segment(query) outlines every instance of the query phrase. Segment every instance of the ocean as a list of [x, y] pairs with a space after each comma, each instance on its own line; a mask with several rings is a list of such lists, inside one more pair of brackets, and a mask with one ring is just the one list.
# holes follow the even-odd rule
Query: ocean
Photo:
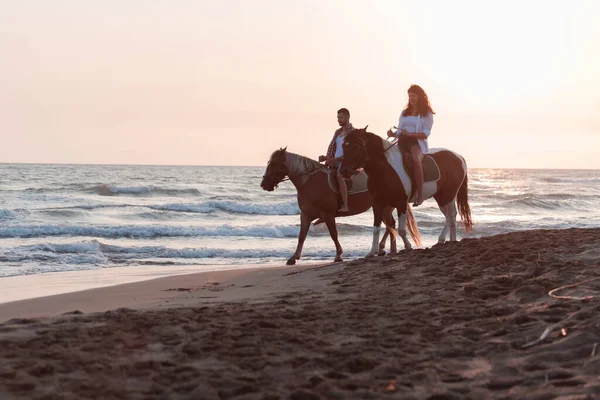
[[[83, 270], [129, 266], [206, 266], [207, 270], [226, 265], [230, 267], [252, 264], [283, 264], [294, 251], [299, 227], [299, 213], [294, 185], [285, 181], [273, 192], [265, 192], [259, 186], [265, 167], [140, 166], [0, 164], [0, 277], [61, 271]], [[469, 196], [475, 227], [468, 236], [459, 222], [458, 238], [485, 236], [519, 230], [545, 228], [600, 227], [600, 171], [471, 169], [469, 173]], [[372, 212], [368, 211], [362, 215], [337, 219], [340, 238], [347, 260], [361, 257], [368, 252], [371, 242]], [[333, 261], [335, 249], [324, 224], [311, 228], [304, 248], [303, 261]], [[433, 199], [414, 210], [426, 246], [434, 245], [443, 226], [443, 217]]]

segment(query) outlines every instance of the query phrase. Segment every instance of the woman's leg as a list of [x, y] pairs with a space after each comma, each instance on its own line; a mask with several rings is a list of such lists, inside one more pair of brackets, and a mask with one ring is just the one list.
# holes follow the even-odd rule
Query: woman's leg
[[419, 145], [414, 145], [411, 149], [412, 160], [416, 186], [417, 190], [417, 198], [413, 206], [416, 207], [422, 204], [424, 200], [423, 197], [423, 193], [424, 175], [422, 166], [422, 162], [424, 157], [421, 149]]

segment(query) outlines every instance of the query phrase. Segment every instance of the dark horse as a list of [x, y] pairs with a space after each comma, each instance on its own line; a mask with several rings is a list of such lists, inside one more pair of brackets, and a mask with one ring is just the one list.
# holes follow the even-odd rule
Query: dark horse
[[[323, 219], [336, 246], [336, 256], [335, 261], [342, 261], [343, 250], [338, 240], [338, 235], [335, 220], [339, 206], [339, 195], [332, 190], [328, 182], [328, 170], [317, 161], [289, 152], [285, 148], [276, 151], [272, 154], [260, 185], [264, 190], [273, 191], [287, 176], [297, 189], [298, 206], [301, 212], [300, 217], [301, 225], [296, 252], [287, 260], [287, 265], [294, 265], [296, 261], [301, 258], [303, 245], [312, 221], [318, 218]], [[356, 215], [367, 211], [372, 205], [371, 196], [367, 190], [363, 192], [349, 195], [348, 202], [350, 213], [346, 213], [342, 216]], [[387, 207], [381, 214], [388, 227], [395, 227], [395, 222], [392, 216], [393, 209]], [[396, 246], [395, 237], [392, 237], [391, 248], [392, 253], [396, 253]], [[387, 230], [382, 240], [382, 247], [384, 246], [386, 238], [390, 231]]]
[[[411, 246], [406, 237], [407, 211], [410, 211], [409, 199], [415, 195], [411, 189], [412, 184], [403, 167], [402, 153], [398, 150], [398, 146], [392, 145], [377, 135], [367, 132], [365, 128], [350, 132], [346, 137], [344, 144], [344, 158], [342, 162], [341, 173], [347, 177], [354, 169], [363, 167], [368, 175], [368, 189], [373, 197], [374, 224], [372, 249], [368, 256], [376, 254], [383, 209], [387, 206], [396, 207], [398, 214], [398, 232], [402, 238], [406, 249], [410, 250]], [[450, 240], [456, 241], [456, 223], [457, 209], [468, 233], [472, 227], [470, 207], [468, 201], [468, 183], [466, 162], [463, 157], [449, 150], [439, 150], [428, 154], [436, 161], [440, 171], [440, 180], [424, 186], [424, 198], [434, 197], [446, 219], [445, 225], [439, 239], [440, 244], [444, 242], [450, 229]], [[418, 227], [412, 225], [409, 220], [409, 230], [417, 246], [421, 245]]]

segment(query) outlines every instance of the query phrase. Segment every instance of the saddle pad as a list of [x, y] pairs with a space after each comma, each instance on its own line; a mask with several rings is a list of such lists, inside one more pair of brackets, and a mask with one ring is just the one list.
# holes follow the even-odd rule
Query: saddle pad
[[424, 182], [435, 182], [439, 181], [440, 177], [440, 171], [438, 166], [434, 159], [430, 155], [425, 155], [422, 165], [423, 165], [424, 178]]
[[[356, 174], [352, 175], [351, 179], [346, 179], [348, 190], [348, 195], [356, 194], [361, 193], [368, 191], [367, 186], [367, 174], [363, 171], [361, 171]], [[336, 176], [336, 171], [330, 171], [328, 174], [328, 180], [330, 188], [335, 192], [339, 194], [338, 186]]]

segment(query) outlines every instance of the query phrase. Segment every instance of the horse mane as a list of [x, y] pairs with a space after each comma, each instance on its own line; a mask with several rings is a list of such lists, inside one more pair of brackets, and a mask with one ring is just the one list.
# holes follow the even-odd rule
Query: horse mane
[[346, 140], [350, 140], [354, 137], [364, 140], [366, 145], [369, 156], [374, 159], [381, 160], [385, 160], [385, 156], [384, 152], [391, 144], [382, 138], [380, 136], [362, 129], [354, 130], [347, 134]]
[[326, 170], [325, 166], [314, 160], [307, 157], [285, 151], [286, 160], [285, 158], [286, 165], [288, 169], [288, 175], [292, 175], [305, 174], [318, 171], [319, 170]]

